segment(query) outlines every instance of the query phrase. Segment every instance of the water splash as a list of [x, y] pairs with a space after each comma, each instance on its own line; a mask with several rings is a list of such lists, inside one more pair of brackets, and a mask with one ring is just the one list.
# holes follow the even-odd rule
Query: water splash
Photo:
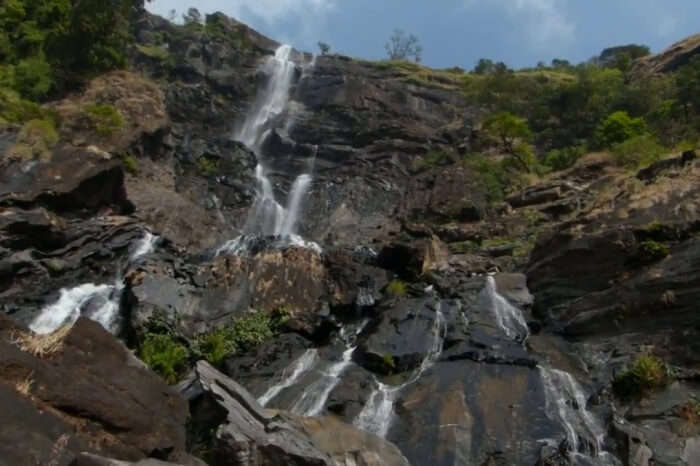
[[308, 349], [288, 368], [283, 372], [281, 380], [278, 383], [271, 387], [261, 396], [257, 400], [261, 406], [265, 406], [273, 399], [284, 389], [294, 385], [302, 375], [311, 369], [315, 365], [318, 360], [318, 351], [315, 349]]
[[529, 337], [529, 329], [521, 311], [504, 297], [498, 293], [495, 280], [492, 275], [487, 278], [486, 286], [484, 290], [484, 294], [490, 305], [498, 325], [509, 338], [524, 342]]
[[360, 429], [384, 438], [388, 432], [394, 418], [394, 402], [402, 390], [418, 381], [425, 371], [434, 365], [442, 352], [447, 328], [439, 300], [435, 310], [436, 314], [432, 329], [432, 345], [421, 364], [404, 383], [396, 386], [390, 386], [375, 379], [377, 386], [370, 396], [362, 410], [356, 418], [353, 424]]
[[[99, 323], [107, 330], [113, 333], [117, 333], [119, 329], [119, 313], [122, 293], [124, 288], [121, 270], [113, 284], [96, 285], [92, 283], [86, 283], [70, 289], [66, 288], [60, 290], [59, 299], [54, 303], [44, 307], [28, 327], [33, 331], [40, 334], [47, 334], [53, 332], [62, 326], [72, 324], [83, 314], [87, 317]], [[142, 238], [137, 242], [129, 259], [130, 264], [150, 253], [154, 250], [160, 238], [147, 230]]]

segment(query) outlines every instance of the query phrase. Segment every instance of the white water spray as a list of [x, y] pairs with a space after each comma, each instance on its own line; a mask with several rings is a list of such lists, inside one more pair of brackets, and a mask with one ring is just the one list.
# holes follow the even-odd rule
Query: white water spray
[[484, 290], [485, 295], [489, 302], [499, 327], [502, 329], [508, 338], [519, 339], [524, 342], [529, 335], [529, 329], [521, 311], [513, 305], [504, 297], [497, 292], [495, 277], [489, 276], [487, 279], [486, 286]]
[[249, 215], [245, 230], [245, 234], [226, 243], [217, 250], [216, 254], [245, 254], [249, 252], [249, 247], [256, 242], [249, 237], [276, 237], [272, 247], [283, 247], [292, 246], [305, 247], [320, 251], [320, 247], [314, 243], [303, 240], [295, 231], [301, 215], [304, 200], [311, 186], [312, 178], [309, 173], [302, 173], [295, 180], [288, 194], [286, 209], [276, 198], [272, 183], [266, 173], [261, 154], [261, 147], [275, 125], [280, 126], [279, 119], [284, 117], [289, 101], [289, 94], [296, 72], [297, 66], [290, 58], [293, 49], [288, 45], [282, 45], [276, 51], [274, 55], [266, 60], [262, 70], [270, 77], [267, 85], [234, 137], [255, 152], [258, 159], [255, 174], [258, 187], [256, 199]]
[[[119, 330], [119, 313], [121, 297], [124, 287], [121, 271], [113, 285], [86, 283], [70, 289], [61, 289], [59, 299], [54, 303], [43, 308], [28, 328], [39, 334], [47, 334], [53, 332], [62, 326], [72, 324], [83, 314], [87, 317], [97, 322], [110, 332], [115, 333]], [[132, 263], [153, 251], [160, 237], [146, 231], [143, 238], [136, 244], [128, 262]], [[91, 309], [90, 303], [96, 306], [100, 303], [98, 307]]]
[[587, 398], [583, 389], [573, 376], [567, 372], [539, 366], [539, 370], [544, 384], [546, 400], [546, 412], [548, 417], [562, 426], [566, 432], [568, 448], [572, 454], [594, 459], [596, 464], [603, 466], [614, 465], [618, 463], [613, 456], [603, 450], [605, 432], [603, 426], [587, 409]]
[[264, 407], [284, 389], [294, 385], [302, 375], [311, 369], [315, 365], [318, 360], [318, 351], [315, 349], [309, 349], [303, 354], [288, 368], [283, 372], [281, 380], [276, 384], [268, 389], [263, 395], [258, 398], [259, 404]]

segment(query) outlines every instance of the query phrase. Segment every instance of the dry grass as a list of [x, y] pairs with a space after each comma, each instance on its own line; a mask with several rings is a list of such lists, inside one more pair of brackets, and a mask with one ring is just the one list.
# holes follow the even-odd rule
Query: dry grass
[[32, 333], [27, 333], [15, 334], [13, 337], [13, 343], [23, 351], [31, 354], [37, 357], [42, 358], [47, 357], [61, 349], [64, 339], [70, 331], [72, 326], [68, 325], [60, 328], [51, 334], [43, 335]]
[[16, 382], [15, 387], [16, 391], [26, 397], [30, 396], [31, 391], [34, 381], [32, 378], [33, 373], [31, 373], [24, 379]]

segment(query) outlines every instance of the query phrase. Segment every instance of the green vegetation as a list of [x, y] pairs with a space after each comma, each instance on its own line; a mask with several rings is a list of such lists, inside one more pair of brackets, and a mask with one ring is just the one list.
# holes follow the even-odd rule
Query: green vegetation
[[218, 170], [219, 166], [219, 161], [203, 156], [197, 160], [197, 167], [200, 173], [205, 176], [210, 176], [214, 174]]
[[612, 149], [613, 158], [618, 165], [634, 169], [648, 165], [660, 159], [666, 150], [656, 139], [652, 134], [643, 134], [626, 140], [613, 146]]
[[6, 0], [0, 7], [0, 87], [14, 90], [23, 98], [31, 100], [43, 99], [52, 92], [72, 88], [96, 73], [123, 67], [126, 62], [126, 50], [131, 40], [129, 26], [133, 12], [143, 6], [143, 0], [115, 0], [107, 7], [100, 1], [75, 2], [67, 0]]
[[176, 383], [186, 369], [189, 357], [189, 353], [186, 346], [175, 340], [175, 338], [168, 334], [158, 334], [148, 333], [141, 344], [139, 355], [142, 360], [153, 370], [162, 376], [168, 384], [172, 384]]
[[393, 355], [389, 354], [385, 354], [382, 358], [385, 367], [388, 371], [390, 374], [394, 372], [396, 368], [396, 364]]
[[428, 169], [436, 167], [442, 165], [450, 163], [450, 154], [444, 151], [429, 151], [418, 164], [418, 168], [423, 169]]
[[140, 45], [136, 45], [136, 49], [142, 54], [148, 57], [164, 62], [170, 61], [171, 58], [169, 50], [165, 47], [156, 45], [150, 46]]
[[129, 154], [124, 154], [120, 157], [125, 170], [130, 174], [137, 175], [139, 170], [138, 167], [138, 161], [133, 155]]
[[47, 119], [32, 119], [25, 123], [21, 129], [15, 143], [9, 150], [9, 155], [23, 159], [35, 159], [46, 160], [50, 158], [50, 150], [59, 140], [59, 136], [54, 126], [54, 121]]
[[236, 320], [229, 325], [212, 331], [199, 337], [196, 344], [195, 352], [201, 356], [213, 365], [220, 366], [226, 358], [242, 351], [246, 351], [261, 344], [277, 335], [289, 318], [290, 312], [287, 308], [282, 307], [270, 313], [262, 312], [254, 312]]
[[639, 261], [645, 264], [656, 262], [668, 256], [669, 252], [669, 248], [666, 244], [651, 240], [640, 242], [638, 256]]
[[98, 135], [105, 137], [109, 137], [113, 135], [124, 126], [124, 118], [114, 106], [106, 104], [88, 104], [83, 109], [83, 113], [90, 123], [92, 128], [96, 131]]
[[511, 113], [506, 111], [493, 114], [484, 121], [483, 128], [487, 135], [497, 140], [500, 145], [502, 150], [511, 157], [519, 169], [525, 172], [532, 172], [536, 163], [533, 147], [527, 142], [531, 139], [532, 134], [525, 119], [516, 116]]
[[609, 148], [633, 138], [645, 134], [647, 129], [645, 121], [641, 118], [631, 118], [626, 111], [616, 111], [610, 115], [597, 126], [595, 133], [594, 140], [598, 147], [603, 148]]
[[387, 291], [391, 296], [396, 297], [404, 297], [407, 293], [407, 283], [398, 279], [394, 279], [388, 283], [387, 287]]
[[584, 155], [586, 150], [584, 146], [572, 146], [560, 149], [553, 149], [547, 153], [542, 161], [543, 164], [550, 169], [556, 171], [564, 170], [574, 165], [578, 159]]
[[616, 376], [613, 382], [613, 388], [617, 396], [624, 398], [629, 398], [641, 396], [649, 392], [665, 386], [668, 382], [668, 371], [666, 366], [662, 361], [655, 357], [650, 355], [642, 355], [637, 359], [624, 371], [620, 374]]
[[40, 119], [51, 118], [56, 126], [57, 121], [57, 117], [49, 111], [43, 109], [37, 104], [21, 98], [18, 93], [9, 89], [0, 88], [0, 122], [18, 123], [20, 124], [35, 119]]
[[492, 160], [479, 154], [468, 154], [464, 160], [464, 165], [475, 172], [478, 176], [475, 178], [475, 182], [481, 186], [486, 191], [487, 197], [489, 202], [498, 202], [503, 201], [507, 187], [512, 181], [502, 162]]

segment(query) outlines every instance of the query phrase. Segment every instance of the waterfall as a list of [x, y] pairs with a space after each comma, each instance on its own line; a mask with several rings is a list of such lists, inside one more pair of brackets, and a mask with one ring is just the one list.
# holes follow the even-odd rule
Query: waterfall
[[525, 341], [529, 335], [529, 328], [520, 310], [509, 302], [506, 298], [499, 294], [496, 288], [496, 283], [493, 276], [488, 276], [484, 294], [489, 303], [498, 325], [504, 332], [508, 338], [515, 339], [519, 341]]
[[433, 340], [430, 348], [419, 368], [415, 370], [405, 382], [396, 386], [390, 386], [375, 379], [377, 387], [370, 396], [362, 410], [353, 423], [356, 427], [384, 438], [390, 427], [394, 417], [393, 405], [399, 393], [406, 387], [418, 381], [425, 371], [432, 367], [442, 353], [445, 335], [447, 330], [444, 317], [441, 310], [441, 305], [439, 301], [436, 310], [436, 314], [432, 329]]
[[[286, 247], [292, 245], [321, 251], [317, 244], [303, 239], [296, 233], [296, 227], [301, 216], [303, 201], [311, 186], [312, 178], [309, 173], [302, 173], [297, 176], [288, 194], [286, 208], [276, 199], [272, 183], [268, 177], [262, 158], [261, 149], [262, 145], [274, 127], [286, 127], [288, 122], [279, 122], [287, 110], [289, 102], [289, 94], [296, 72], [297, 66], [290, 58], [293, 49], [288, 45], [282, 45], [264, 63], [263, 70], [269, 77], [266, 87], [259, 95], [257, 101], [241, 126], [233, 137], [255, 152], [258, 159], [255, 174], [258, 187], [254, 204], [251, 209], [243, 235], [227, 242], [216, 250], [216, 254], [248, 254], [251, 246], [260, 243], [250, 237], [275, 237], [272, 247]], [[313, 63], [303, 68], [303, 78]]]
[[352, 362], [352, 355], [356, 348], [352, 347], [344, 351], [340, 361], [331, 365], [326, 372], [323, 373], [322, 377], [310, 385], [292, 407], [291, 411], [295, 414], [303, 416], [316, 416], [321, 413], [329, 396], [332, 391], [340, 382], [342, 375]]
[[[288, 368], [283, 373], [280, 382], [271, 387], [261, 396], [257, 400], [262, 407], [263, 407], [278, 395], [282, 390], [295, 384], [301, 376], [313, 367], [318, 360], [318, 353], [316, 349], [309, 349], [301, 356]], [[290, 375], [285, 376], [286, 372]]]
[[[83, 314], [87, 317], [97, 322], [110, 332], [115, 333], [119, 330], [119, 313], [121, 297], [124, 287], [122, 273], [120, 270], [113, 285], [96, 285], [92, 283], [86, 283], [70, 289], [61, 289], [59, 299], [54, 303], [44, 307], [28, 327], [33, 331], [40, 334], [47, 334], [53, 332], [62, 326], [72, 324]], [[160, 238], [146, 230], [143, 238], [137, 242], [129, 258], [129, 263], [133, 263], [142, 257], [152, 252]]]
[[603, 450], [605, 432], [603, 426], [587, 409], [587, 398], [583, 389], [573, 376], [567, 372], [540, 366], [539, 369], [545, 390], [547, 416], [552, 420], [561, 424], [566, 433], [567, 447], [570, 453], [595, 460], [595, 464], [602, 466], [618, 464], [613, 456]]
[[346, 348], [342, 355], [341, 360], [330, 365], [327, 370], [321, 373], [321, 377], [313, 383], [306, 387], [299, 398], [298, 398], [290, 409], [293, 413], [304, 416], [315, 416], [321, 413], [333, 389], [340, 383], [342, 376], [352, 363], [352, 356], [356, 348], [354, 342], [364, 329], [370, 320], [364, 320], [354, 329], [351, 328], [349, 333], [345, 328], [341, 328], [340, 337]]

